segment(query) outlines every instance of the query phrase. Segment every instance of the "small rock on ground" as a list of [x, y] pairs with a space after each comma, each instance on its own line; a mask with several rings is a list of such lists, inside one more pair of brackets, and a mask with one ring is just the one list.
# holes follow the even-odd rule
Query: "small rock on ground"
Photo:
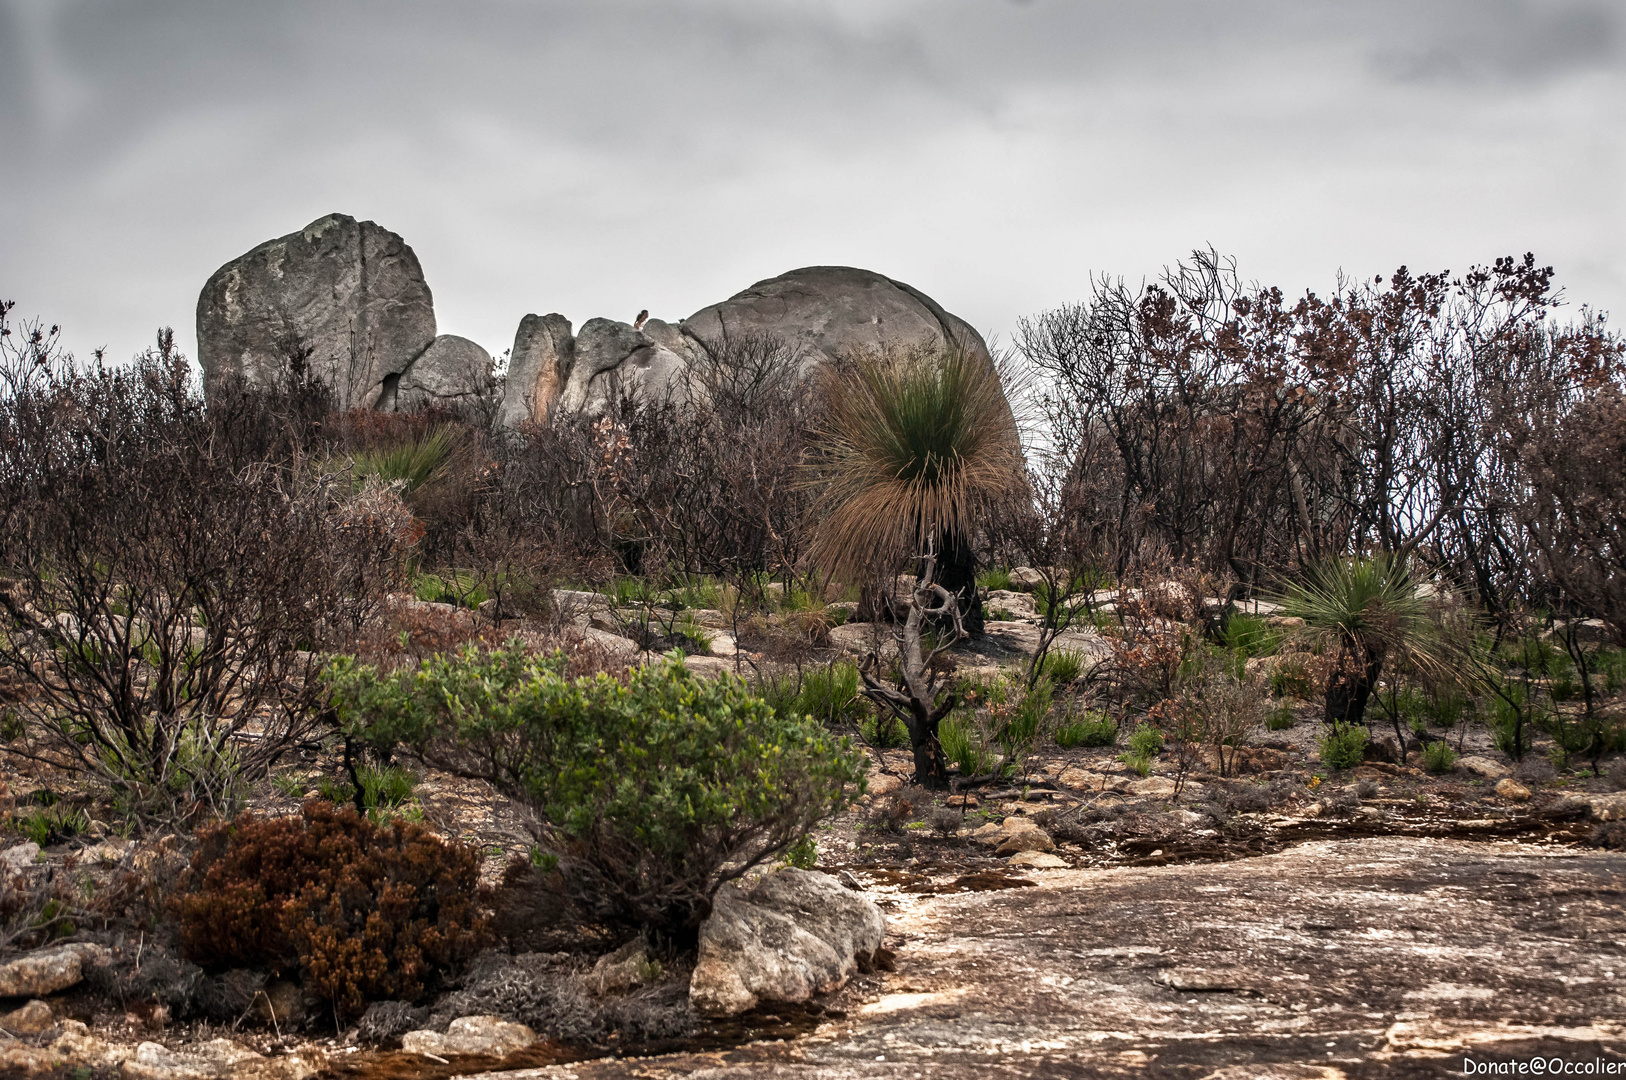
[[427, 1030], [409, 1032], [401, 1038], [404, 1052], [445, 1056], [453, 1054], [476, 1054], [497, 1057], [528, 1047], [537, 1041], [536, 1032], [526, 1025], [510, 1022], [494, 1015], [477, 1015], [452, 1020], [445, 1034]]

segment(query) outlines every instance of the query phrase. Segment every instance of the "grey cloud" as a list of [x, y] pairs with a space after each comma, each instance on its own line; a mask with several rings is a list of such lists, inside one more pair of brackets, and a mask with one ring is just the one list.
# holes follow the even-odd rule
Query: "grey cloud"
[[[524, 311], [555, 306], [581, 319], [616, 303], [675, 317], [800, 261], [865, 262], [918, 284], [990, 331], [1078, 291], [1088, 270], [1149, 272], [1197, 244], [1256, 245], [1266, 262], [1243, 270], [1293, 288], [1342, 264], [1363, 272], [1434, 259], [1417, 226], [1450, 231], [1448, 266], [1528, 247], [1561, 266], [1593, 267], [1575, 292], [1626, 299], [1614, 251], [1622, 242], [1616, 107], [1602, 93], [1541, 125], [1510, 125], [1578, 75], [1620, 89], [1619, 16], [1599, 2], [1537, 0], [1202, 0], [354, 0], [0, 0], [0, 126], [11, 160], [0, 174], [0, 291], [118, 351], [158, 320], [184, 327], [203, 278], [242, 249], [334, 210], [377, 218], [419, 248], [446, 328], [500, 350]], [[1487, 157], [1509, 160], [1509, 139], [1524, 148], [1504, 185], [1575, 204], [1573, 222], [1476, 188]], [[1540, 171], [1571, 128], [1600, 132], [1595, 165], [1572, 167], [1556, 188]], [[1439, 212], [1419, 212], [1447, 186], [1457, 191]], [[1449, 141], [1432, 118], [1450, 112]]]

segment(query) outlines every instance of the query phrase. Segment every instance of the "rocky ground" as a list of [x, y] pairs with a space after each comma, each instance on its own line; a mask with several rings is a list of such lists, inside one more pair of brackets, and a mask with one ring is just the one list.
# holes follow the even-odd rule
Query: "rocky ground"
[[868, 875], [866, 887], [890, 899], [889, 932], [897, 947], [897, 971], [863, 978], [829, 1004], [844, 1012], [801, 1038], [702, 1054], [561, 1064], [504, 1075], [518, 1077], [940, 1077], [1112, 1075], [1338, 1077], [1459, 1075], [1464, 1056], [1483, 1061], [1542, 1056], [1626, 1062], [1626, 859], [1559, 845], [1395, 837], [1308, 842], [1274, 855], [1223, 863], [1143, 868], [1033, 871], [1027, 887], [919, 895]]
[[[371, 1043], [355, 1028], [333, 1037], [280, 1029], [266, 1007], [228, 1027], [173, 1023], [161, 1011], [108, 1001], [67, 968], [95, 969], [95, 949], [54, 957], [51, 970], [0, 971], [0, 1075], [259, 1080], [422, 1078], [492, 1074], [508, 1077], [860, 1077], [1173, 1075], [1199, 1077], [1445, 1076], [1476, 1062], [1543, 1056], [1626, 1064], [1626, 796], [1607, 778], [1554, 770], [1539, 751], [1518, 766], [1495, 753], [1483, 730], [1450, 733], [1463, 758], [1447, 776], [1425, 774], [1413, 756], [1334, 773], [1318, 761], [1316, 707], [1305, 701], [1292, 728], [1257, 732], [1223, 777], [1214, 758], [1178, 765], [1166, 754], [1143, 776], [1119, 761], [1120, 748], [1038, 747], [1016, 783], [944, 794], [909, 787], [906, 750], [873, 751], [868, 796], [817, 835], [820, 867], [884, 913], [887, 963], [871, 964], [831, 995], [691, 1024], [679, 1036], [557, 1044], [496, 1016], [456, 1022], [451, 1004], [419, 1034]], [[532, 842], [522, 813], [483, 785], [425, 771], [410, 808], [438, 832], [481, 847], [486, 885]], [[35, 873], [87, 875], [107, 889], [129, 871], [174, 875], [185, 860], [178, 837], [122, 838], [94, 820], [83, 835], [40, 851], [13, 841], [0, 860]], [[995, 671], [1023, 655], [1031, 624], [1007, 619], [958, 659], [961, 672]], [[324, 762], [294, 761], [250, 801], [262, 813], [293, 812]], [[4, 777], [20, 807], [40, 785], [72, 798], [57, 778], [23, 770]], [[669, 960], [664, 984], [638, 991], [651, 999], [687, 990], [690, 967]], [[864, 625], [837, 627], [833, 648], [867, 649], [875, 637]], [[734, 667], [731, 639], [696, 668]], [[1091, 633], [1068, 646], [1094, 650]]]

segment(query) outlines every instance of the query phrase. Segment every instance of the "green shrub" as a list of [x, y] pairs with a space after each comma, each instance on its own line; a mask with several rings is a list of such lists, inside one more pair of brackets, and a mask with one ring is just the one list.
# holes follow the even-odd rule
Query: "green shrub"
[[1282, 731], [1293, 727], [1296, 722], [1296, 712], [1291, 705], [1284, 703], [1278, 705], [1267, 714], [1266, 721], [1266, 727], [1268, 731]]
[[303, 986], [327, 1000], [342, 1018], [359, 1016], [369, 999], [419, 1000], [487, 942], [486, 926], [476, 904], [479, 858], [476, 849], [444, 841], [416, 825], [398, 822], [378, 826], [348, 809], [311, 799], [298, 816], [262, 819], [249, 815], [202, 830], [183, 893], [174, 901], [186, 957], [211, 968], [257, 967], [300, 973]]
[[1118, 737], [1118, 727], [1115, 721], [1104, 713], [1086, 712], [1075, 719], [1071, 718], [1058, 726], [1055, 738], [1058, 746], [1067, 749], [1078, 747], [1107, 747], [1115, 744]]
[[1429, 773], [1443, 774], [1451, 771], [1457, 759], [1457, 754], [1444, 739], [1440, 739], [1428, 743], [1423, 750], [1423, 766]]
[[776, 857], [863, 789], [864, 755], [807, 717], [778, 712], [736, 677], [696, 678], [673, 656], [632, 670], [622, 682], [603, 674], [567, 679], [564, 655], [534, 656], [516, 639], [497, 651], [436, 657], [389, 675], [342, 657], [328, 669], [328, 688], [344, 731], [383, 750], [406, 744], [432, 761], [458, 762], [532, 808], [545, 825], [544, 847], [559, 856], [562, 884], [572, 902], [607, 925], [648, 928], [664, 933], [693, 933], [718, 886]]
[[818, 863], [818, 850], [816, 842], [811, 834], [805, 834], [786, 850], [781, 861], [786, 865], [799, 869], [812, 870]]
[[1364, 749], [1368, 739], [1368, 731], [1364, 724], [1352, 723], [1335, 723], [1326, 730], [1320, 741], [1320, 758], [1324, 765], [1333, 770], [1343, 770], [1356, 767], [1362, 762]]

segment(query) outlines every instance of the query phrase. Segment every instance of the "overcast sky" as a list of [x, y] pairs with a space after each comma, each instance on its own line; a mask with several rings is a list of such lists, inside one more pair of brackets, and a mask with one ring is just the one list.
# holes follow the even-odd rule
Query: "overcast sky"
[[1458, 270], [1527, 249], [1555, 267], [1571, 301], [1626, 313], [1626, 5], [1616, 0], [1283, 0], [1279, 2], [1018, 0], [373, 0], [252, 0], [0, 0], [0, 293], [26, 315], [61, 323], [70, 348], [129, 357], [169, 323], [193, 354], [196, 294], [217, 266], [333, 210], [378, 221], [415, 247], [434, 295], [440, 332], [468, 335], [500, 355], [526, 312], [631, 319], [641, 307], [672, 320], [790, 268], [819, 263], [864, 266], [917, 286], [988, 334], [1008, 338], [1018, 317], [1085, 295], [1092, 271], [1140, 279], [1200, 245], [1237, 257], [1243, 276], [1297, 291], [1397, 267]]

